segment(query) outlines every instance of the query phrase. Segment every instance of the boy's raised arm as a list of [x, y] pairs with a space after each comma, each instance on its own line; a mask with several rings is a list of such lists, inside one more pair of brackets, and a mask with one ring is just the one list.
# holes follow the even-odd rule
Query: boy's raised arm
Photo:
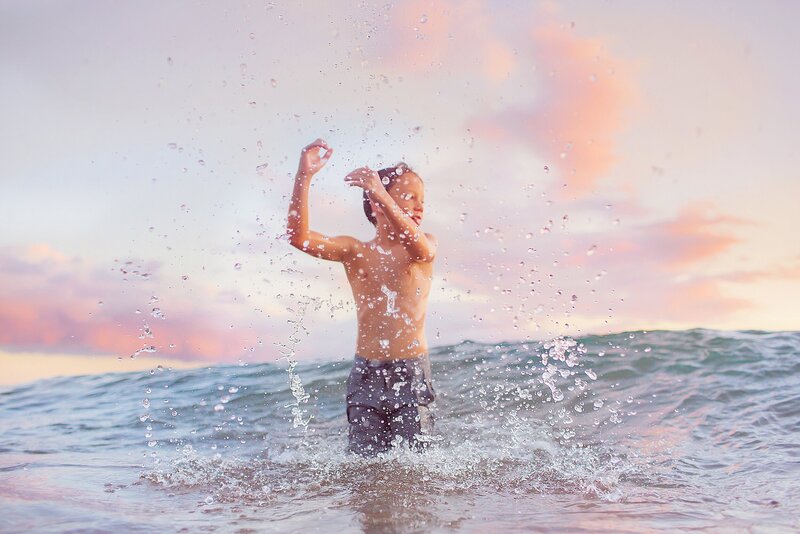
[[[358, 244], [357, 240], [349, 236], [339, 236], [329, 237], [309, 229], [308, 212], [308, 194], [312, 177], [323, 167], [334, 151], [323, 140], [318, 139], [303, 149], [295, 181], [288, 215], [287, 228], [290, 243], [296, 248], [318, 258], [333, 261], [342, 261]], [[326, 149], [324, 156], [320, 157], [318, 149]]]
[[433, 235], [423, 233], [407, 213], [400, 208], [390, 194], [382, 185], [378, 173], [366, 167], [362, 167], [348, 174], [345, 180], [348, 184], [364, 188], [373, 205], [381, 209], [400, 238], [401, 242], [412, 257], [418, 262], [430, 262], [436, 257], [437, 241]]
[[418, 262], [430, 262], [436, 257], [437, 241], [433, 235], [422, 232], [408, 214], [401, 209], [385, 189], [382, 189], [383, 193], [378, 192], [372, 200], [377, 201], [379, 206], [400, 237], [401, 242], [412, 257]]

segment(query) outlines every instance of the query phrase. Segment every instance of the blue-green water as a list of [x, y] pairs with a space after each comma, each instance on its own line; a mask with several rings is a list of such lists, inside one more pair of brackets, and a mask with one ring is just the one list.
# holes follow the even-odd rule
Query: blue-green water
[[0, 391], [0, 531], [90, 531], [353, 532], [502, 531], [637, 532], [694, 530], [718, 532], [796, 532], [800, 526], [800, 332], [725, 332], [699, 330], [635, 332], [552, 342], [465, 343], [432, 349], [438, 438], [437, 446], [421, 455], [399, 450], [377, 459], [362, 459], [345, 454], [344, 384], [351, 360], [299, 364], [295, 370], [309, 399], [296, 407], [308, 426], [295, 426], [286, 362], [182, 371], [163, 370], [48, 380]]

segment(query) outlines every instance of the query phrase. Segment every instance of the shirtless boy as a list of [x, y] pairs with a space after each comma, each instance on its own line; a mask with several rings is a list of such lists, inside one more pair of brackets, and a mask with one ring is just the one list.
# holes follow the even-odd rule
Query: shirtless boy
[[433, 428], [433, 419], [429, 406], [434, 400], [424, 323], [437, 243], [436, 237], [418, 230], [423, 215], [424, 187], [421, 178], [403, 163], [377, 172], [363, 166], [344, 177], [347, 184], [363, 189], [364, 213], [377, 230], [374, 238], [366, 242], [344, 235], [331, 237], [308, 229], [308, 192], [312, 177], [323, 168], [333, 153], [324, 140], [318, 139], [302, 150], [289, 211], [287, 231], [293, 246], [317, 258], [343, 263], [356, 305], [358, 325], [357, 343], [353, 366], [347, 381], [347, 416], [349, 424], [349, 450], [363, 456], [372, 456], [401, 443], [418, 450], [424, 447]]

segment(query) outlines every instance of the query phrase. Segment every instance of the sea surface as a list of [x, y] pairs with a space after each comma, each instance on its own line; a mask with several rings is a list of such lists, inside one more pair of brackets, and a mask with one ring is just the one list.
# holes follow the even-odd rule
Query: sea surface
[[432, 449], [420, 455], [400, 448], [373, 460], [345, 454], [344, 384], [351, 361], [299, 363], [291, 369], [286, 360], [254, 365], [112, 374], [52, 379], [0, 390], [0, 532], [682, 532], [800, 532], [800, 332], [723, 331], [696, 330], [629, 332], [613, 335], [490, 344], [469, 341], [432, 349], [437, 439]]

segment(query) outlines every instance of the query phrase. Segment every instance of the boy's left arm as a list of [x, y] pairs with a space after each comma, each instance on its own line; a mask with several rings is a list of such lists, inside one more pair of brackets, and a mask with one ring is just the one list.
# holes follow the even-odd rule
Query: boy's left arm
[[400, 238], [401, 242], [414, 260], [421, 262], [430, 262], [435, 258], [438, 242], [434, 235], [422, 232], [417, 225], [406, 212], [402, 210], [388, 192], [382, 187], [367, 193], [373, 203], [378, 205], [394, 228]]

